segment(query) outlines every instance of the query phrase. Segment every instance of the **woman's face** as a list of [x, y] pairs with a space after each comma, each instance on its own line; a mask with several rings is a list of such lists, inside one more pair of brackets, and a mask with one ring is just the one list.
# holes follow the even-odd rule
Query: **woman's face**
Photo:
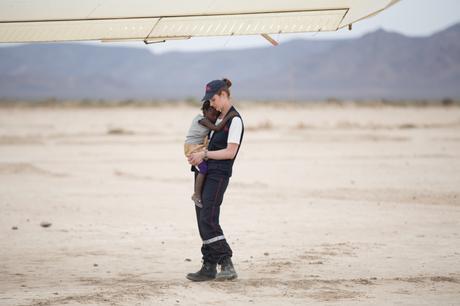
[[210, 101], [211, 106], [213, 107], [220, 112], [222, 112], [224, 105], [225, 101], [224, 100], [226, 97], [225, 93], [223, 92], [222, 91], [221, 95], [217, 95], [217, 94], [212, 97]]

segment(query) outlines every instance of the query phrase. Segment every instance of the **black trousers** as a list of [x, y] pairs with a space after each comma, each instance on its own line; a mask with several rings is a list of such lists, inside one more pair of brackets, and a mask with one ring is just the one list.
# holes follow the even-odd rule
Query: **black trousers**
[[[201, 250], [204, 262], [215, 263], [221, 263], [224, 258], [232, 256], [232, 251], [225, 238], [221, 227], [219, 223], [220, 209], [227, 186], [229, 182], [229, 177], [221, 174], [210, 171], [207, 175], [203, 188], [202, 195], [202, 208], [195, 206], [198, 226], [200, 236], [203, 241]], [[195, 173], [195, 179], [197, 174]]]

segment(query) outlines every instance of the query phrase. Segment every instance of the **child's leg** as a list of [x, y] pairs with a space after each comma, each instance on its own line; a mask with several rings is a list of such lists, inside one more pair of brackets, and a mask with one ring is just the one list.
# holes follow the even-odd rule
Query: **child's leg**
[[201, 204], [201, 195], [204, 183], [206, 176], [205, 174], [199, 173], [196, 178], [195, 184], [195, 188], [194, 192], [195, 192], [192, 198], [195, 202], [200, 202]]
[[197, 176], [196, 176], [194, 192], [194, 196], [193, 194], [192, 199], [194, 201], [197, 206], [202, 207], [201, 202], [201, 195], [207, 171], [207, 163], [204, 161], [198, 165], [199, 172]]

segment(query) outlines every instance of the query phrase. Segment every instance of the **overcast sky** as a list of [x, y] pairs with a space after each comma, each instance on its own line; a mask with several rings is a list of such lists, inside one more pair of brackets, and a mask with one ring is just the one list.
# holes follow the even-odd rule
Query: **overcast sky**
[[[360, 36], [366, 33], [381, 28], [411, 36], [425, 36], [444, 29], [456, 23], [460, 22], [460, 0], [402, 0], [392, 7], [373, 17], [359, 22], [354, 25], [352, 31], [344, 29], [337, 32], [325, 33], [317, 33], [295, 34], [273, 35], [275, 39], [282, 43], [295, 38], [314, 39], [343, 39]], [[155, 53], [160, 53], [170, 51], [194, 51], [223, 49], [246, 48], [260, 46], [268, 46], [268, 42], [260, 36], [237, 36], [233, 37], [195, 38], [185, 41], [171, 41], [164, 43], [144, 46]], [[126, 44], [130, 46], [143, 47], [141, 43], [135, 43]]]

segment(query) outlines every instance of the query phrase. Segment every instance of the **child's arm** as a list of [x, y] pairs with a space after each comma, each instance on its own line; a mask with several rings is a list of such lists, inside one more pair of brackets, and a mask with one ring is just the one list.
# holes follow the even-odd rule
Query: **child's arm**
[[233, 117], [237, 116], [237, 113], [234, 111], [229, 112], [218, 125], [216, 125], [211, 122], [206, 118], [199, 120], [199, 124], [200, 124], [214, 131], [220, 131], [226, 124], [229, 120], [233, 119]]

